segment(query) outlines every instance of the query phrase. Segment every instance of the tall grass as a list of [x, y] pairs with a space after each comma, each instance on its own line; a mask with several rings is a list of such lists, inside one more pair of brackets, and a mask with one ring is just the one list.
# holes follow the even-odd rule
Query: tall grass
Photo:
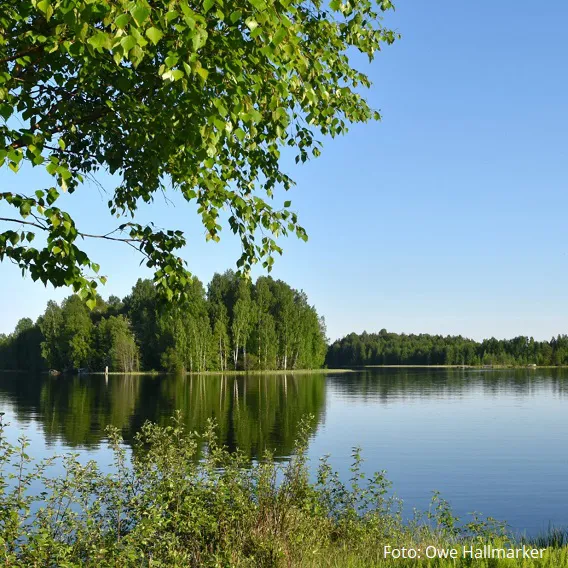
[[[146, 422], [138, 435], [131, 453], [127, 454], [117, 430], [108, 430], [108, 442], [115, 458], [111, 473], [103, 473], [93, 460], [83, 465], [74, 454], [37, 463], [27, 454], [28, 442], [22, 438], [16, 446], [7, 443], [0, 425], [0, 564], [7, 567], [76, 567], [280, 567], [455, 566], [515, 566], [508, 560], [471, 561], [467, 559], [439, 560], [385, 559], [383, 546], [424, 548], [429, 545], [445, 548], [466, 543], [503, 545], [508, 539], [504, 526], [489, 519], [472, 518], [468, 523], [459, 523], [444, 500], [435, 494], [430, 511], [404, 523], [399, 502], [389, 496], [389, 484], [383, 471], [369, 477], [362, 473], [360, 453], [354, 450], [350, 482], [344, 483], [323, 458], [314, 481], [310, 481], [306, 453], [309, 428], [303, 425], [293, 458], [286, 464], [276, 463], [269, 454], [252, 466], [240, 452], [230, 453], [218, 443], [213, 423], [201, 435], [186, 431], [178, 414], [166, 428]], [[566, 540], [555, 542], [543, 559], [524, 561], [523, 566], [568, 566]], [[60, 458], [65, 474], [54, 477], [52, 467]]]
[[557, 548], [568, 547], [568, 529], [554, 526], [550, 526], [547, 532], [539, 535], [533, 538], [523, 538], [522, 542], [538, 547], [550, 547]]

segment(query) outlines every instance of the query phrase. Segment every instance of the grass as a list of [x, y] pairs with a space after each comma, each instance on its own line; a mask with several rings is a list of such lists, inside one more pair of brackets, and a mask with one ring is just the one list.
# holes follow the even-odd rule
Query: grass
[[568, 547], [568, 529], [551, 526], [546, 533], [537, 536], [537, 537], [530, 539], [525, 539], [521, 542], [526, 542], [539, 547], [548, 547], [559, 548]]
[[[428, 546], [435, 550], [492, 544], [496, 547], [518, 546], [500, 522], [475, 517], [461, 522], [438, 493], [434, 495], [430, 510], [404, 522], [400, 502], [393, 498], [384, 471], [368, 477], [362, 473], [360, 452], [354, 448], [350, 479], [345, 483], [323, 458], [314, 481], [310, 479], [306, 455], [309, 427], [303, 424], [293, 458], [286, 464], [276, 463], [270, 454], [252, 465], [241, 452], [231, 453], [219, 445], [212, 422], [202, 435], [186, 431], [179, 413], [166, 428], [147, 422], [140, 431], [131, 452], [127, 452], [117, 430], [108, 430], [108, 442], [115, 458], [111, 473], [103, 473], [95, 462], [82, 463], [72, 454], [37, 462], [27, 454], [28, 442], [23, 438], [14, 446], [6, 442], [0, 425], [0, 565], [7, 567], [232, 567], [289, 568], [415, 566], [568, 566], [566, 532], [554, 531], [530, 544], [547, 549], [542, 559], [517, 560], [497, 559], [401, 559], [385, 558], [384, 547], [421, 549], [423, 557]], [[54, 466], [58, 459], [65, 473], [54, 476]]]
[[381, 551], [366, 550], [360, 548], [356, 550], [338, 551], [328, 552], [324, 558], [303, 559], [301, 563], [293, 565], [298, 568], [371, 568], [396, 567], [400, 568], [413, 567], [446, 567], [459, 568], [463, 567], [490, 568], [510, 568], [514, 566], [521, 566], [525, 568], [560, 568], [568, 566], [568, 554], [567, 549], [550, 549], [544, 554], [542, 559], [493, 559], [489, 558], [479, 559], [474, 559], [459, 557], [455, 559], [385, 559]]

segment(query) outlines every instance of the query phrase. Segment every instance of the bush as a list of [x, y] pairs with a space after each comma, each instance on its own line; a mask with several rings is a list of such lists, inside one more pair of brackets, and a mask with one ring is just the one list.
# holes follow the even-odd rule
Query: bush
[[[74, 453], [61, 458], [66, 472], [63, 476], [50, 476], [56, 457], [36, 464], [26, 453], [27, 441], [22, 438], [18, 446], [7, 444], [0, 427], [0, 555], [4, 566], [182, 567], [248, 567], [373, 565], [382, 563], [382, 545], [401, 546], [502, 539], [506, 536], [501, 524], [475, 519], [466, 525], [458, 525], [447, 504], [436, 495], [431, 512], [404, 524], [399, 501], [390, 497], [384, 471], [367, 478], [361, 472], [361, 457], [355, 449], [350, 484], [345, 486], [323, 458], [314, 483], [309, 480], [306, 453], [309, 427], [303, 424], [294, 457], [286, 464], [277, 464], [269, 454], [252, 466], [242, 453], [231, 453], [218, 444], [212, 422], [202, 435], [185, 431], [179, 413], [168, 427], [145, 423], [131, 451], [126, 450], [117, 430], [110, 429], [107, 436], [114, 455], [113, 472], [104, 475], [94, 461], [82, 465]], [[7, 474], [8, 467], [15, 467], [15, 473]]]

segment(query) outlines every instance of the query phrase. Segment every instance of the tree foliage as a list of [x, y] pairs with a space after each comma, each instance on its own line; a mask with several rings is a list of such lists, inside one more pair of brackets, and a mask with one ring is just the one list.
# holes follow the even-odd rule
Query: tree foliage
[[116, 316], [110, 316], [107, 318], [103, 318], [97, 327], [97, 334], [95, 338], [96, 349], [95, 358], [109, 368], [125, 372], [137, 371], [139, 368], [139, 351], [133, 334], [132, 334], [130, 322], [123, 314]]
[[403, 334], [389, 333], [384, 329], [377, 333], [350, 334], [332, 344], [327, 351], [326, 364], [331, 367], [383, 364], [390, 365], [408, 364], [423, 365], [528, 365], [568, 365], [568, 335], [559, 335], [548, 341], [535, 341], [533, 337], [520, 336], [509, 340], [487, 339], [479, 342], [459, 336], [447, 336], [423, 334]]
[[[293, 289], [282, 281], [263, 276], [255, 284], [230, 270], [221, 275], [215, 274], [207, 290], [196, 277], [187, 284], [183, 299], [164, 306], [160, 304], [155, 285], [149, 280], [139, 280], [124, 301], [112, 296], [107, 303], [98, 295], [92, 311], [78, 295], [71, 295], [59, 305], [51, 300], [35, 325], [30, 318], [21, 319], [13, 334], [0, 340], [0, 368], [28, 370], [46, 368], [64, 370], [87, 368], [100, 371], [108, 366], [111, 371], [131, 372], [139, 369], [200, 372], [207, 371], [319, 368], [323, 365], [327, 343], [324, 323], [304, 293]], [[294, 333], [282, 338], [282, 333], [292, 329]], [[283, 309], [281, 297], [287, 299], [286, 309]]]
[[[157, 193], [171, 187], [197, 206], [208, 238], [217, 241], [221, 230], [220, 210], [227, 210], [229, 227], [242, 241], [242, 255], [236, 264], [246, 272], [258, 260], [269, 270], [280, 248], [276, 237], [292, 232], [302, 239], [308, 238], [288, 200], [281, 207], [273, 201], [276, 188], [289, 189], [293, 182], [280, 166], [281, 147], [290, 147], [299, 162], [320, 154], [321, 138], [345, 133], [349, 124], [379, 118], [362, 96], [360, 87], [370, 87], [368, 76], [353, 67], [347, 54], [358, 51], [372, 59], [383, 43], [392, 43], [396, 34], [382, 26], [380, 12], [392, 8], [390, 0], [357, 0], [322, 2], [318, 0], [207, 0], [195, 2], [180, 0], [0, 0], [0, 165], [17, 172], [25, 165], [44, 169], [52, 179], [46, 187], [28, 188], [25, 194], [9, 191], [0, 192], [0, 199], [14, 214], [0, 218], [9, 228], [0, 233], [0, 259], [9, 258], [35, 279], [58, 286], [71, 286], [94, 307], [97, 283], [107, 279], [99, 274], [99, 265], [79, 247], [80, 237], [123, 241], [138, 249], [154, 272], [154, 283], [169, 300], [184, 292], [189, 277], [178, 251], [186, 243], [183, 231], [138, 224], [134, 219], [139, 204], [152, 202]], [[107, 170], [120, 180], [107, 201], [110, 213], [120, 219], [114, 232], [87, 235], [60, 206], [60, 194], [80, 192], [83, 182], [101, 170]], [[39, 232], [47, 237], [45, 246], [36, 248], [32, 244]]]

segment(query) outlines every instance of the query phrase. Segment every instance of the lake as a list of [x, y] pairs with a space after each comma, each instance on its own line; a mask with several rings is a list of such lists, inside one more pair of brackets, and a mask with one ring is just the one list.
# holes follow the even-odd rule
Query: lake
[[551, 525], [568, 527], [568, 371], [563, 369], [530, 370], [392, 369], [382, 368], [339, 374], [321, 372], [295, 375], [203, 376], [183, 377], [117, 376], [53, 377], [0, 373], [0, 412], [4, 412], [5, 433], [12, 442], [23, 432], [31, 439], [30, 453], [36, 458], [71, 449], [106, 466], [111, 459], [105, 445], [104, 427], [111, 424], [120, 428], [127, 444], [146, 419], [165, 424], [176, 409], [182, 410], [186, 424], [193, 430], [202, 430], [208, 418], [216, 419], [221, 437], [230, 448], [238, 447], [254, 460], [267, 449], [273, 450], [278, 459], [286, 460], [292, 451], [301, 417], [314, 415], [309, 455], [315, 465], [322, 455], [331, 454], [331, 463], [347, 481], [353, 445], [362, 447], [366, 471], [386, 470], [396, 495], [404, 501], [405, 511], [411, 515], [413, 508], [427, 509], [433, 490], [440, 491], [459, 516], [475, 511], [507, 522], [513, 530], [534, 536]]

